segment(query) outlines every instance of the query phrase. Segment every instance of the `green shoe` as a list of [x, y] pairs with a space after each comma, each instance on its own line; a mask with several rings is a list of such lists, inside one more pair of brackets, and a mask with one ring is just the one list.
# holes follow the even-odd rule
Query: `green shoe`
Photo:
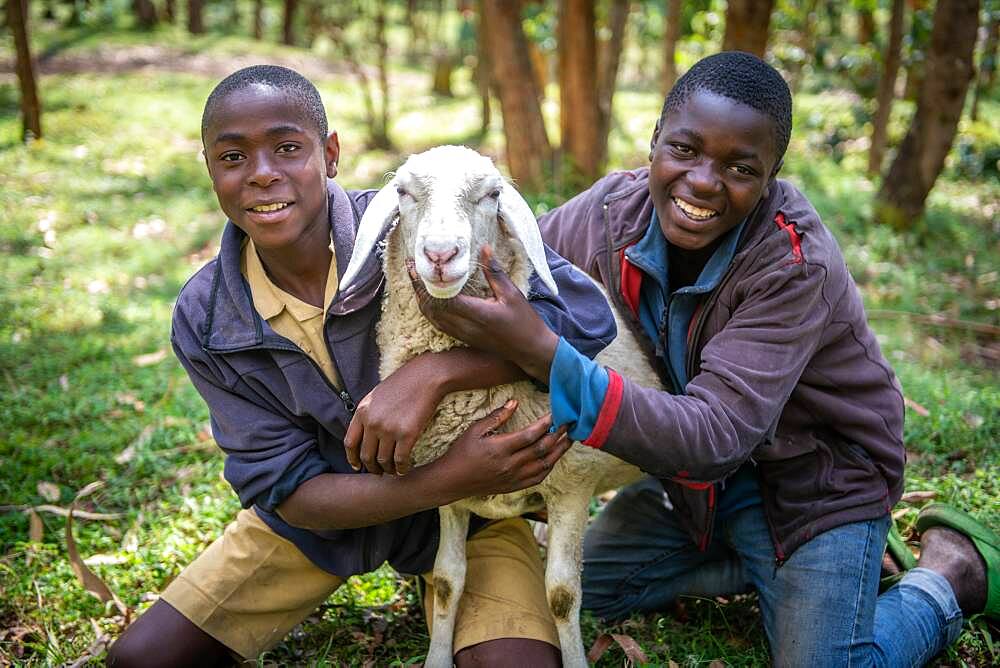
[[987, 594], [986, 607], [981, 613], [994, 620], [1000, 619], [1000, 536], [989, 528], [969, 515], [951, 506], [940, 503], [933, 503], [924, 507], [919, 513], [915, 527], [920, 533], [937, 526], [950, 528], [968, 537], [974, 545], [986, 564]]
[[880, 592], [884, 592], [898, 582], [906, 572], [916, 566], [917, 561], [912, 552], [899, 533], [894, 522], [892, 522], [887, 537], [886, 552], [900, 570], [900, 572], [880, 578]]

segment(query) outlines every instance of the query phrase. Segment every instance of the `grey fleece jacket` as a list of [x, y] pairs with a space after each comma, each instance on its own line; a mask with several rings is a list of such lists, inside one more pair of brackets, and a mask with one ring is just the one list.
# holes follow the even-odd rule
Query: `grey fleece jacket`
[[[860, 296], [834, 239], [806, 198], [792, 185], [779, 179], [747, 219], [733, 260], [717, 288], [700, 303], [688, 334], [687, 376], [690, 380], [682, 396], [644, 388], [619, 377], [613, 378], [601, 410], [606, 429], [596, 445], [661, 478], [681, 519], [698, 545], [708, 545], [714, 513], [715, 485], [750, 459], [755, 461], [778, 564], [809, 538], [838, 525], [883, 516], [902, 495], [905, 452], [902, 440], [903, 402], [899, 385], [867, 323]], [[654, 208], [648, 190], [648, 169], [611, 174], [539, 221], [547, 244], [606, 286], [614, 304], [642, 342], [650, 343], [629, 305], [642, 271], [623, 260], [624, 249], [638, 241], [647, 228]], [[650, 344], [646, 353], [667, 381], [664, 365]]]

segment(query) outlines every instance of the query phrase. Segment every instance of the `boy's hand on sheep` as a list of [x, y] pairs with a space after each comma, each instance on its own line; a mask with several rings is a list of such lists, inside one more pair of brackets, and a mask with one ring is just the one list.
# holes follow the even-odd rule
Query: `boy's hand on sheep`
[[519, 431], [506, 433], [495, 433], [515, 412], [517, 404], [516, 400], [510, 400], [506, 404], [470, 426], [450, 447], [440, 460], [445, 475], [461, 498], [513, 492], [539, 484], [546, 477], [560, 457], [568, 450], [572, 443], [563, 426], [550, 434], [551, 416], [546, 414]]
[[442, 383], [445, 377], [435, 356], [430, 353], [417, 357], [405, 364], [375, 387], [358, 404], [344, 438], [344, 444], [348, 463], [357, 471], [363, 464], [369, 473], [378, 474], [404, 475], [412, 469], [411, 450], [446, 392]]
[[493, 293], [493, 297], [481, 298], [460, 294], [448, 300], [434, 299], [429, 295], [412, 262], [408, 261], [409, 274], [423, 315], [442, 331], [477, 349], [493, 353], [516, 364], [527, 374], [545, 384], [549, 383], [549, 371], [560, 338], [548, 327], [494, 259], [489, 245], [483, 245], [480, 254], [480, 266]]

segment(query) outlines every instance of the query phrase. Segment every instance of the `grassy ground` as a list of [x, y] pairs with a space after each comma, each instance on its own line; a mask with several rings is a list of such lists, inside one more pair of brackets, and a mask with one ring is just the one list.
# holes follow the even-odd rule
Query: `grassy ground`
[[[207, 430], [207, 412], [168, 349], [171, 304], [186, 277], [214, 254], [221, 223], [199, 155], [198, 130], [201, 105], [215, 80], [259, 51], [258, 44], [232, 37], [182, 44], [175, 34], [38, 30], [35, 36], [52, 72], [41, 79], [46, 139], [25, 147], [18, 142], [17, 93], [12, 75], [0, 74], [0, 410], [0, 579], [0, 663], [59, 664], [84, 655], [98, 637], [118, 635], [126, 620], [114, 606], [101, 603], [82, 589], [68, 561], [64, 517], [43, 511], [35, 524], [22, 508], [44, 504], [67, 507], [78, 490], [94, 480], [105, 485], [79, 503], [82, 510], [122, 515], [110, 520], [76, 520], [76, 542], [93, 569], [118, 595], [133, 616], [148, 607], [165, 584], [214, 539], [237, 510], [236, 498], [221, 477], [222, 460]], [[959, 144], [918, 234], [902, 235], [868, 225], [874, 184], [863, 175], [864, 144], [855, 137], [871, 110], [849, 92], [811, 93], [796, 97], [796, 130], [785, 174], [805, 189], [837, 236], [869, 308], [886, 354], [895, 366], [908, 398], [906, 441], [910, 456], [907, 491], [929, 491], [1000, 528], [1000, 393], [997, 339], [962, 323], [999, 324], [1000, 186], [995, 172], [965, 179], [983, 146], [999, 146], [1000, 103], [985, 101], [979, 124], [963, 123]], [[361, 101], [347, 76], [316, 54], [267, 45], [263, 57], [297, 64], [318, 82], [343, 143], [342, 182], [346, 187], [374, 187], [403, 154], [440, 142], [470, 141], [479, 125], [477, 101], [463, 71], [458, 77], [456, 99], [430, 97], [428, 75], [400, 68], [394, 76], [394, 135], [401, 152], [365, 151]], [[264, 663], [407, 665], [420, 660], [428, 641], [413, 586], [387, 569], [352, 580], [264, 659]], [[637, 617], [611, 629], [585, 618], [586, 642], [607, 631], [631, 634], [653, 663], [767, 665], [767, 651], [752, 596], [733, 600], [688, 600], [670, 615]], [[617, 97], [611, 159], [615, 167], [640, 165], [659, 102], [653, 85], [626, 82]], [[939, 665], [989, 665], [1000, 661], [998, 631], [975, 619]], [[909, 533], [918, 503], [898, 507], [903, 533]], [[942, 314], [952, 324], [926, 323], [907, 314]], [[496, 128], [480, 144], [484, 151], [499, 153]], [[613, 648], [600, 665], [622, 664], [622, 651]], [[909, 108], [898, 105], [895, 131], [901, 134]], [[561, 201], [558, 192], [539, 195], [540, 207]]]

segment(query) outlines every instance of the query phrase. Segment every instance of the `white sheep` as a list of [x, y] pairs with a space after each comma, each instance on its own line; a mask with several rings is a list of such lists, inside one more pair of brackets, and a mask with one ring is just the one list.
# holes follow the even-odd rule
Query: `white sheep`
[[[532, 268], [553, 293], [558, 291], [547, 265], [542, 240], [532, 210], [487, 158], [468, 148], [444, 145], [410, 157], [372, 200], [361, 220], [351, 260], [340, 282], [344, 290], [355, 277], [376, 244], [385, 236], [383, 267], [387, 280], [377, 338], [381, 353], [380, 375], [384, 379], [410, 359], [427, 351], [441, 351], [465, 344], [435, 328], [420, 312], [404, 262], [411, 258], [430, 296], [447, 299], [461, 292], [485, 297], [490, 291], [476, 260], [483, 244], [491, 244], [498, 263], [525, 295]], [[564, 667], [587, 666], [579, 627], [581, 551], [590, 498], [596, 493], [622, 486], [641, 476], [637, 468], [599, 450], [574, 443], [541, 484], [513, 493], [465, 499], [439, 509], [441, 529], [433, 576], [435, 599], [431, 644], [425, 665], [429, 668], [451, 667], [456, 606], [464, 587], [466, 567], [465, 544], [470, 513], [498, 520], [548, 508], [548, 548], [545, 581], [548, 602], [558, 631]], [[517, 398], [519, 408], [503, 430], [518, 430], [550, 410], [548, 396], [526, 381], [486, 389], [448, 394], [411, 452], [416, 466], [438, 459], [462, 430], [509, 399]], [[662, 387], [656, 374], [647, 364], [628, 327], [619, 321], [617, 340], [598, 358], [649, 387]]]

